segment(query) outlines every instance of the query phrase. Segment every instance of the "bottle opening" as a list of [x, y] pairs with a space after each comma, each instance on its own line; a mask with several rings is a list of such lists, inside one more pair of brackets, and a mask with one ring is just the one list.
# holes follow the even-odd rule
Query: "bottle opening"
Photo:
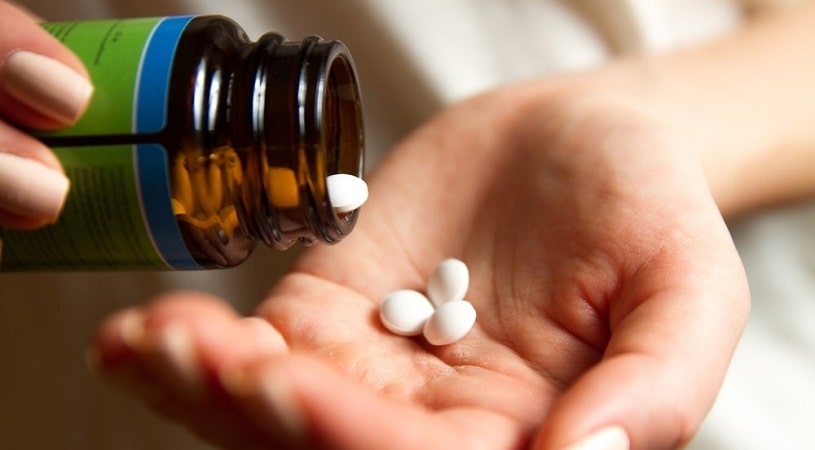
[[[321, 199], [320, 212], [320, 229], [316, 230], [321, 239], [329, 243], [337, 242], [351, 232], [358, 215], [357, 211], [337, 213], [330, 203], [325, 180], [327, 176], [340, 173], [362, 177], [364, 169], [364, 135], [359, 88], [354, 66], [345, 47], [340, 43], [332, 42], [325, 63], [325, 81], [321, 108], [319, 112], [322, 141], [320, 146], [326, 162], [325, 171], [319, 178], [320, 182], [315, 197]], [[317, 54], [321, 53], [315, 48]]]
[[345, 173], [361, 177], [363, 169], [363, 131], [359, 93], [354, 72], [351, 68], [350, 63], [345, 57], [339, 57], [333, 60], [328, 71], [327, 92], [324, 109], [324, 119], [325, 135], [329, 141], [327, 145], [337, 146], [338, 152], [328, 152], [337, 156], [336, 167], [336, 173]]
[[[300, 42], [284, 42], [273, 47], [273, 63], [268, 66], [268, 79], [276, 79], [275, 85], [267, 85], [262, 93], [264, 109], [255, 111], [263, 118], [257, 122], [264, 126], [254, 134], [263, 136], [265, 152], [265, 186], [266, 196], [273, 208], [260, 228], [267, 244], [283, 249], [298, 241], [307, 245], [314, 242], [337, 243], [353, 230], [359, 211], [338, 212], [333, 208], [328, 195], [327, 178], [335, 174], [345, 174], [362, 177], [364, 168], [364, 136], [360, 92], [353, 62], [347, 49], [341, 42], [324, 40], [312, 35]], [[281, 91], [274, 86], [290, 86]]]

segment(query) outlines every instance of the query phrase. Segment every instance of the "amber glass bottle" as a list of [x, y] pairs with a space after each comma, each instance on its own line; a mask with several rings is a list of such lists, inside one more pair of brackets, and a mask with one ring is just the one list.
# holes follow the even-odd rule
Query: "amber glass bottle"
[[271, 32], [252, 42], [237, 24], [221, 15], [44, 24], [45, 28], [75, 51], [86, 64], [96, 89], [88, 111], [75, 126], [39, 137], [57, 153], [73, 185], [64, 211], [56, 224], [34, 232], [2, 231], [1, 270], [114, 270], [195, 269], [229, 267], [245, 261], [259, 240], [280, 251], [296, 243], [336, 243], [353, 230], [358, 212], [336, 214], [327, 196], [326, 177], [339, 172], [362, 177], [363, 137], [360, 96], [353, 60], [343, 43], [312, 37], [293, 42]]

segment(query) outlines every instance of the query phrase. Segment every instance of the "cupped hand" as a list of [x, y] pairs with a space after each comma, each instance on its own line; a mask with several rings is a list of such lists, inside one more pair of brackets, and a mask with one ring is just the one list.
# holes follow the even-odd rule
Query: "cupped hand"
[[44, 30], [30, 14], [8, 3], [0, 1], [0, 76], [0, 226], [25, 229], [39, 227], [55, 221], [63, 206], [69, 185], [68, 179], [63, 175], [60, 163], [47, 147], [21, 129], [52, 129], [70, 125], [82, 115], [93, 91], [85, 68], [74, 54]]
[[[746, 318], [750, 300], [740, 261], [708, 186], [698, 157], [702, 142], [675, 129], [635, 101], [578, 83], [539, 81], [498, 90], [444, 111], [400, 144], [368, 179], [371, 195], [354, 233], [338, 245], [311, 248], [260, 304], [255, 317], [241, 318], [222, 301], [192, 292], [168, 294], [144, 306], [114, 315], [102, 326], [94, 342], [98, 370], [164, 414], [211, 441], [228, 448], [414, 449], [560, 449], [597, 434], [629, 439], [634, 449], [669, 449], [685, 443], [696, 430], [715, 397]], [[461, 341], [442, 347], [388, 333], [378, 321], [378, 303], [388, 292], [403, 288], [422, 289], [435, 265], [449, 256], [464, 260], [471, 270], [471, 284], [467, 297], [479, 312], [476, 327]]]

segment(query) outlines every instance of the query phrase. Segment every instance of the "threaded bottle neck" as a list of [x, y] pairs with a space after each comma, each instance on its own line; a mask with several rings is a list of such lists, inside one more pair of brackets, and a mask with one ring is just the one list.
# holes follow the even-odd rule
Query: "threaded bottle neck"
[[361, 101], [354, 65], [347, 48], [341, 42], [324, 40], [313, 36], [300, 41], [287, 41], [277, 34], [269, 33], [247, 46], [233, 81], [232, 122], [234, 136], [247, 139], [255, 157], [247, 163], [247, 170], [254, 175], [249, 177], [243, 197], [244, 222], [249, 232], [274, 248], [284, 249], [299, 241], [308, 245], [316, 241], [335, 244], [352, 231], [357, 218], [357, 212], [338, 214], [334, 212], [327, 193], [326, 177], [337, 172], [363, 176], [363, 135]]

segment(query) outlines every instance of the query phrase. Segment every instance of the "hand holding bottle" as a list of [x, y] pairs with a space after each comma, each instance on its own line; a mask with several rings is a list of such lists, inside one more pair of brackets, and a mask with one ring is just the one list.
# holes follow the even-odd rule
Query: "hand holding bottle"
[[35, 228], [55, 221], [62, 208], [69, 186], [69, 181], [63, 174], [59, 163], [49, 149], [23, 131], [24, 128], [51, 129], [69, 125], [81, 116], [93, 91], [81, 62], [57, 40], [41, 29], [36, 20], [25, 12], [7, 3], [0, 2], [0, 72], [0, 226], [16, 228]]

